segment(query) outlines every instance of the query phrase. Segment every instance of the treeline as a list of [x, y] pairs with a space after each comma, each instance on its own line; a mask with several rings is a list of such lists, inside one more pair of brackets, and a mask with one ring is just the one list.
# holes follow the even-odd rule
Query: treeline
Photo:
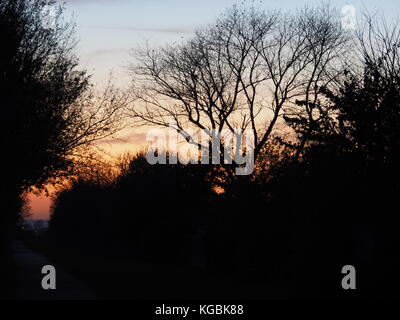
[[[348, 263], [357, 267], [358, 294], [376, 296], [392, 296], [395, 292], [400, 261], [397, 254], [400, 243], [396, 205], [400, 177], [396, 165], [382, 163], [379, 158], [371, 158], [354, 148], [338, 144], [336, 135], [331, 143], [315, 143], [299, 161], [295, 161], [289, 156], [274, 167], [251, 178], [234, 178], [215, 183], [221, 170], [201, 165], [149, 165], [143, 154], [136, 155], [127, 169], [111, 180], [77, 179], [69, 189], [60, 192], [55, 201], [50, 223], [48, 239], [56, 253], [79, 257], [86, 255], [113, 258], [126, 258], [158, 264], [173, 264], [189, 268], [199, 268], [206, 272], [256, 279], [260, 283], [273, 283], [299, 294], [341, 296], [341, 268]], [[216, 192], [215, 185], [223, 187], [224, 193]]]
[[[189, 268], [199, 268], [209, 273], [230, 274], [277, 288], [284, 288], [296, 296], [343, 297], [341, 268], [345, 265], [355, 265], [357, 272], [357, 291], [353, 296], [395, 296], [399, 278], [397, 270], [400, 266], [397, 206], [400, 173], [398, 167], [400, 156], [400, 83], [399, 34], [397, 26], [379, 28], [379, 22], [367, 17], [365, 28], [361, 32], [341, 30], [336, 16], [330, 8], [305, 9], [296, 15], [267, 14], [235, 7], [208, 29], [199, 31], [194, 38], [183, 45], [139, 52], [142, 61], [133, 70], [145, 80], [137, 98], [147, 106], [134, 109], [134, 118], [142, 122], [165, 126], [173, 119], [177, 128], [188, 122], [201, 129], [229, 127], [240, 114], [244, 123], [253, 128], [256, 144], [256, 169], [251, 177], [234, 176], [232, 167], [205, 165], [149, 165], [143, 153], [135, 156], [112, 178], [87, 177], [74, 180], [71, 187], [59, 193], [54, 204], [49, 231], [50, 242], [61, 252], [92, 253], [96, 255], [123, 256], [159, 264], [170, 263]], [[257, 94], [259, 86], [272, 89], [272, 120], [265, 128], [255, 115], [263, 113], [263, 103]], [[279, 123], [284, 126], [285, 135], [278, 134]], [[346, 56], [347, 49], [357, 51], [357, 55]]]
[[370, 296], [394, 296], [399, 277], [397, 272], [400, 262], [397, 252], [400, 246], [396, 205], [400, 178], [397, 159], [400, 155], [399, 108], [400, 77], [389, 74], [381, 66], [371, 63], [366, 66], [361, 80], [349, 75], [337, 94], [323, 88], [326, 101], [336, 112], [336, 116], [313, 130], [312, 143], [307, 146], [301, 158], [296, 158], [294, 148], [282, 138], [278, 138], [263, 151], [256, 165], [255, 174], [249, 178], [230, 175], [230, 168], [201, 165], [149, 165], [143, 153], [133, 157], [119, 174], [110, 179], [93, 178], [77, 179], [70, 188], [61, 192], [55, 200], [49, 231], [50, 241], [61, 251], [129, 257], [154, 263], [173, 263], [183, 266], [201, 268], [207, 271], [256, 278], [261, 284], [272, 282], [300, 294], [341, 297], [341, 268], [348, 263], [357, 267], [358, 294]]

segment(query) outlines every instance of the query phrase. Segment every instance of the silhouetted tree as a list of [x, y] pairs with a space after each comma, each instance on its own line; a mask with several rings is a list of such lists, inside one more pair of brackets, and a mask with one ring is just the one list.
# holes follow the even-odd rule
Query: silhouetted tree
[[[64, 22], [62, 17], [63, 9], [57, 6], [54, 1], [25, 0], [7, 1], [0, 2], [0, 40], [2, 44], [0, 55], [0, 82], [3, 129], [0, 141], [5, 154], [1, 161], [4, 172], [1, 180], [2, 210], [2, 220], [6, 219], [8, 224], [13, 225], [16, 218], [18, 197], [32, 186], [40, 188], [51, 179], [65, 176], [75, 172], [78, 167], [75, 162], [82, 157], [90, 158], [91, 152], [87, 147], [99, 140], [112, 134], [118, 129], [115, 125], [121, 114], [122, 99], [116, 89], [109, 85], [101, 98], [96, 97], [89, 83], [89, 77], [85, 70], [78, 69], [78, 59], [74, 52], [74, 24]], [[54, 9], [54, 15], [49, 14], [49, 9]]]
[[210, 214], [208, 204], [213, 194], [208, 177], [208, 166], [172, 165], [150, 165], [142, 152], [130, 158], [129, 165], [124, 164], [119, 174], [112, 180], [108, 181], [94, 177], [76, 180], [71, 186], [57, 195], [53, 206], [49, 230], [51, 238], [61, 248], [65, 248], [81, 252], [85, 250], [97, 251], [101, 243], [103, 249], [110, 245], [114, 244], [113, 250], [117, 252], [119, 247], [124, 248], [132, 255], [144, 259], [155, 261], [185, 261], [190, 253], [191, 237], [196, 231], [198, 222], [206, 223]]
[[[342, 29], [338, 13], [332, 7], [325, 5], [315, 8], [306, 8], [294, 13], [265, 12], [261, 9], [255, 7], [235, 6], [227, 11], [213, 24], [196, 32], [195, 36], [183, 43], [154, 49], [150, 47], [137, 51], [135, 57], [139, 62], [132, 67], [133, 75], [138, 84], [137, 93], [138, 99], [132, 108], [132, 117], [140, 123], [172, 127], [185, 136], [189, 134], [184, 130], [193, 127], [211, 137], [212, 130], [221, 131], [225, 128], [233, 133], [235, 129], [250, 129], [255, 145], [254, 151], [256, 159], [262, 149], [276, 132], [277, 124], [282, 116], [304, 113], [312, 117], [315, 102], [318, 98], [318, 87], [336, 80], [344, 64], [344, 56], [348, 48], [349, 35]], [[302, 107], [294, 105], [295, 99], [305, 99], [306, 103]]]

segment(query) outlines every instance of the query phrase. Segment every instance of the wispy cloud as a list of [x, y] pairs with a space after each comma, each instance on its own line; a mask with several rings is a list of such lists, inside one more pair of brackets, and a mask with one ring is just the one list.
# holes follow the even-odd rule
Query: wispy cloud
[[[97, 3], [95, 2], [99, 3], [110, 2], [110, 0], [57, 0], [57, 2], [62, 3], [73, 3], [77, 4], [82, 3], [91, 3], [89, 2]], [[121, 1], [127, 1], [125, 0], [118, 0]]]
[[121, 53], [128, 52], [129, 49], [125, 48], [101, 48], [103, 49], [98, 49], [93, 51], [88, 54], [91, 57], [96, 57], [113, 54], [117, 54]]
[[114, 144], [112, 145], [123, 144], [130, 144], [138, 146], [145, 145], [146, 143], [146, 133], [124, 133], [126, 134], [121, 134], [117, 137], [101, 140], [96, 143], [97, 145]]
[[130, 31], [141, 32], [162, 33], [183, 34], [189, 34], [194, 32], [194, 28], [192, 27], [172, 27], [168, 28], [164, 27], [152, 28], [141, 27], [129, 26], [122, 26], [102, 25], [83, 25], [80, 27], [84, 28], [105, 29], [111, 30]]

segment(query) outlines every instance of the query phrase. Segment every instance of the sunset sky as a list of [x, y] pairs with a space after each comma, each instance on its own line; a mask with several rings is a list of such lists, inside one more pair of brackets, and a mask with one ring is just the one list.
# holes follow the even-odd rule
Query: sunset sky
[[[129, 80], [126, 68], [132, 59], [129, 54], [131, 49], [148, 41], [153, 45], [185, 40], [191, 36], [196, 28], [211, 22], [228, 7], [240, 1], [226, 0], [69, 0], [60, 2], [64, 2], [67, 9], [67, 16], [73, 15], [77, 25], [77, 32], [79, 43], [77, 48], [81, 63], [93, 76], [94, 82], [103, 86], [111, 71], [117, 84], [123, 87]], [[381, 10], [388, 18], [393, 18], [393, 12], [398, 12], [399, 7], [398, 0], [377, 0], [349, 1], [335, 0], [330, 2], [339, 8], [347, 4], [354, 5], [358, 12], [364, 7], [371, 12]], [[320, 0], [311, 1], [297, 0], [266, 0], [253, 2], [267, 9], [289, 9], [299, 7], [305, 4], [319, 4]], [[50, 199], [43, 196], [31, 196], [31, 211], [35, 219], [47, 219], [49, 214]], [[143, 133], [130, 132], [124, 142], [114, 142], [111, 149], [115, 153], [119, 153], [137, 148], [143, 138]]]

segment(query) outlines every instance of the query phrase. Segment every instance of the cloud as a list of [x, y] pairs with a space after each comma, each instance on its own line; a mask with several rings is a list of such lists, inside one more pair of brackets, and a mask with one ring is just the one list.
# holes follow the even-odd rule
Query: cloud
[[88, 56], [93, 57], [97, 57], [106, 55], [124, 53], [129, 51], [130, 50], [126, 48], [101, 48], [103, 49], [98, 49], [89, 53]]
[[97, 145], [112, 144], [114, 145], [119, 144], [129, 144], [138, 145], [138, 146], [146, 144], [146, 133], [127, 133], [125, 134], [121, 134], [120, 136], [112, 138], [101, 140], [97, 142]]
[[162, 28], [164, 27], [154, 28], [139, 27], [129, 26], [122, 26], [100, 25], [88, 25], [86, 26], [80, 26], [83, 28], [107, 29], [110, 30], [131, 31], [140, 32], [163, 33], [178, 34], [189, 34], [194, 32], [194, 28], [192, 27], [182, 27]]
[[[104, 2], [102, 3], [106, 2], [110, 2], [110, 0], [57, 0], [58, 2], [63, 3], [75, 3], [73, 4], [86, 3], [95, 2], [99, 3]], [[124, 0], [119, 0], [122, 1], [126, 1]]]

